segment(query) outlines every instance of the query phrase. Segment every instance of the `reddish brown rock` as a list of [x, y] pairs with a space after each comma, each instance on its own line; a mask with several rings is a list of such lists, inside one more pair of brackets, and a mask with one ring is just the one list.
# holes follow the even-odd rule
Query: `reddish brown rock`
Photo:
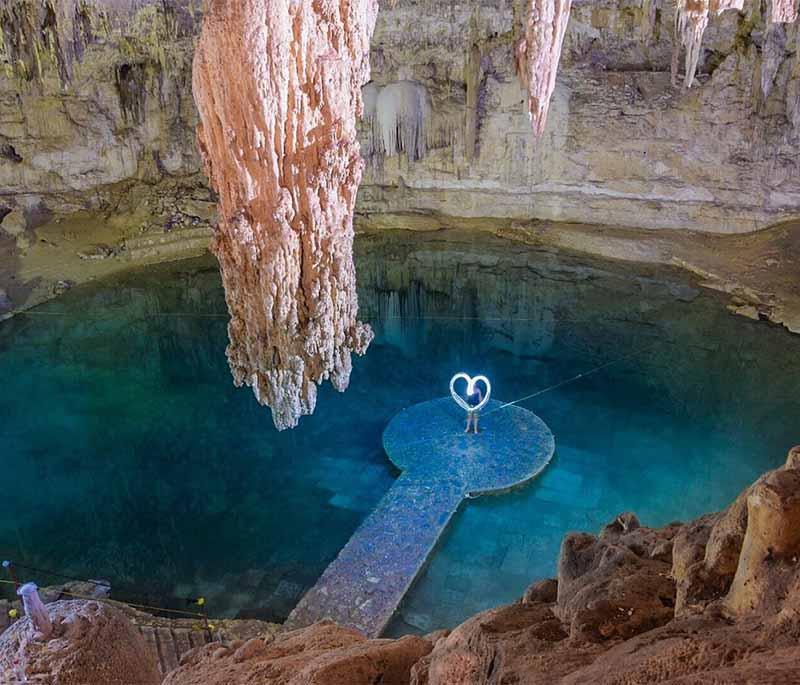
[[721, 620], [693, 617], [678, 621], [613, 646], [589, 665], [576, 670], [560, 682], [564, 685], [649, 685], [655, 683], [669, 683], [675, 685], [707, 685], [711, 683], [722, 685], [774, 685], [800, 682], [795, 662], [800, 654], [800, 648], [784, 638], [779, 645], [769, 645], [757, 625], [734, 626]]
[[795, 446], [788, 453], [786, 462], [784, 468], [789, 469], [796, 469], [800, 468], [800, 446]]
[[738, 614], [758, 612], [764, 615], [775, 614], [782, 610], [788, 598], [795, 607], [800, 608], [800, 470], [795, 468], [775, 470], [754, 487], [747, 498], [747, 527], [734, 579], [727, 600], [727, 606]]
[[[719, 514], [709, 514], [681, 527], [674, 537], [673, 544], [671, 574], [676, 584], [676, 614], [680, 615], [696, 610], [699, 602], [709, 599], [707, 592], [708, 575], [705, 568], [706, 548], [714, 526], [720, 518]], [[718, 597], [719, 593], [715, 587], [714, 597]]]
[[236, 683], [261, 683], [273, 685], [371, 685], [378, 682], [387, 685], [401, 685], [409, 682], [411, 667], [431, 651], [431, 643], [418, 637], [406, 637], [399, 640], [368, 640], [356, 631], [339, 627], [329, 622], [322, 622], [309, 627], [280, 635], [269, 644], [263, 641], [251, 640], [234, 649], [222, 650], [218, 644], [205, 646], [191, 653], [184, 664], [167, 676], [163, 685], [232, 685]]
[[[767, 594], [764, 588], [756, 589], [753, 597], [747, 597], [751, 590], [745, 590], [756, 581], [753, 576], [763, 576], [765, 571], [757, 561], [759, 555], [768, 556], [770, 546], [774, 555], [777, 547], [770, 544], [759, 547], [755, 540], [778, 538], [777, 529], [758, 535], [754, 531], [761, 525], [792, 528], [792, 506], [790, 502], [777, 502], [772, 497], [780, 498], [781, 482], [785, 494], [800, 471], [800, 448], [792, 448], [783, 467], [765, 474], [743, 491], [724, 512], [704, 516], [682, 527], [674, 539], [672, 574], [677, 584], [676, 614], [680, 616], [692, 613], [702, 613], [709, 604], [725, 598], [728, 593], [727, 606], [734, 611], [746, 611], [757, 597], [759, 602], [764, 601]], [[772, 511], [773, 515], [754, 518], [749, 514], [751, 506], [764, 513]], [[772, 587], [779, 584], [774, 577], [760, 581]], [[773, 605], [782, 605], [782, 597], [773, 599]], [[772, 505], [765, 508], [759, 506], [770, 501]], [[749, 535], [750, 539], [745, 549], [745, 539]], [[735, 574], [738, 580], [732, 589]], [[790, 559], [795, 555], [784, 553]], [[791, 577], [793, 573], [791, 568], [787, 572]]]
[[61, 601], [45, 605], [54, 629], [48, 640], [37, 639], [31, 621], [26, 618], [15, 623], [0, 636], [0, 683], [36, 682], [51, 685], [158, 685], [161, 680], [157, 665], [137, 628], [119, 611], [105, 604], [92, 601]]
[[372, 338], [372, 330], [357, 320], [358, 305], [352, 252], [354, 204], [363, 169], [356, 134], [356, 119], [362, 114], [361, 87], [369, 78], [369, 45], [377, 12], [377, 0], [240, 0], [210, 0], [194, 62], [193, 89], [201, 120], [197, 137], [209, 179], [219, 194], [220, 219], [212, 246], [220, 264], [230, 317], [228, 357], [235, 384], [251, 386], [260, 403], [270, 405], [277, 428], [291, 427], [315, 408], [317, 385], [329, 379], [340, 392], [348, 388], [352, 353], [363, 354]]
[[411, 685], [488, 685], [492, 683], [520, 683], [557, 682], [557, 677], [591, 661], [591, 655], [601, 648], [590, 645], [569, 651], [559, 649], [567, 642], [567, 634], [552, 612], [552, 605], [543, 603], [527, 604], [518, 603], [479, 614], [458, 627], [445, 639], [438, 642], [430, 656], [416, 665], [412, 673]]
[[[536, 582], [517, 603], [478, 614], [449, 633], [439, 631], [426, 638], [366, 641], [359, 633], [326, 622], [277, 637], [274, 642], [240, 641], [223, 649], [217, 642], [187, 656], [183, 666], [168, 677], [164, 685], [236, 685], [247, 683], [278, 685], [358, 685], [377, 682], [418, 685], [499, 685], [506, 682], [533, 685], [649, 685], [656, 682], [678, 685], [800, 683], [800, 471], [800, 448], [793, 449], [783, 467], [762, 476], [723, 512], [706, 515], [685, 525], [674, 524], [658, 529], [644, 527], [632, 513], [621, 514], [598, 535], [572, 534], [563, 540], [558, 579]], [[675, 616], [676, 582], [680, 614]]]
[[659, 533], [653, 529], [631, 527], [632, 521], [628, 521], [627, 526], [607, 526], [600, 538], [587, 534], [571, 534], [563, 540], [559, 562], [557, 615], [568, 626], [571, 638], [595, 641], [629, 637], [664, 624], [674, 617], [675, 585], [670, 574], [670, 563], [651, 557], [660, 543], [674, 535], [675, 528], [665, 529]]
[[522, 599], [523, 604], [533, 604], [538, 603], [553, 604], [557, 601], [558, 585], [557, 580], [553, 579], [547, 579], [538, 582], [529, 587]]

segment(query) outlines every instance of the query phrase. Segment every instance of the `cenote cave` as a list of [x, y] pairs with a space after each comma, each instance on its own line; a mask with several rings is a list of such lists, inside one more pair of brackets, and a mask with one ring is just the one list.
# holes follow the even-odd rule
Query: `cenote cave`
[[152, 602], [203, 595], [223, 615], [283, 620], [385, 493], [396, 476], [381, 447], [380, 435], [393, 414], [418, 402], [443, 395], [453, 368], [484, 369], [501, 398], [515, 399], [612, 363], [596, 373], [527, 401], [557, 435], [557, 458], [535, 483], [509, 495], [468, 501], [401, 609], [390, 632], [400, 634], [452, 627], [476, 612], [514, 600], [534, 580], [553, 576], [561, 538], [571, 530], [595, 530], [626, 508], [656, 526], [720, 509], [770, 465], [800, 422], [800, 340], [781, 328], [731, 318], [720, 298], [694, 287], [682, 274], [662, 269], [637, 271], [564, 253], [515, 248], [500, 240], [445, 233], [417, 238], [393, 232], [357, 241], [360, 310], [377, 334], [369, 353], [355, 363], [351, 388], [342, 395], [326, 388], [314, 415], [297, 432], [278, 432], [251, 397], [231, 386], [225, 356], [227, 314], [216, 264], [205, 258], [150, 267], [79, 288], [2, 325], [0, 363], [3, 377], [4, 467], [15, 479], [2, 504], [3, 540], [18, 541], [20, 553], [35, 567], [56, 568], [78, 577], [106, 576], [130, 589], [147, 588]]
[[800, 683], [800, 42], [794, 0], [0, 0], [0, 533], [0, 683], [58, 685], [600, 685]]

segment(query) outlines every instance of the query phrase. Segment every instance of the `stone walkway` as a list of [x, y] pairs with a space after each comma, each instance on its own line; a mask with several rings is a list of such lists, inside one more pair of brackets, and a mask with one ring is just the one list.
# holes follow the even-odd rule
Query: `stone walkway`
[[409, 588], [429, 557], [446, 526], [465, 498], [490, 493], [502, 492], [531, 480], [550, 462], [555, 450], [555, 441], [549, 429], [534, 413], [517, 406], [502, 408], [500, 402], [492, 401], [483, 412], [480, 435], [464, 435], [464, 412], [448, 397], [413, 406], [394, 417], [384, 432], [383, 441], [386, 454], [403, 473], [393, 486], [290, 615], [284, 625], [288, 629], [303, 627], [325, 618], [358, 629], [369, 637], [380, 636]]
[[140, 631], [159, 666], [160, 674], [164, 675], [178, 667], [181, 658], [186, 652], [209, 643], [213, 638], [209, 632], [196, 629], [147, 626], [139, 626]]

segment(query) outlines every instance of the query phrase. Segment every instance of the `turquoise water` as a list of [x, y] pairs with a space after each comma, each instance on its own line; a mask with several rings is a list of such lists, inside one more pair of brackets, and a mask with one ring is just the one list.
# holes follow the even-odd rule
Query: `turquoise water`
[[[731, 316], [717, 296], [696, 289], [678, 273], [626, 269], [489, 240], [395, 234], [356, 240], [362, 316], [374, 325], [377, 337], [367, 356], [355, 361], [350, 389], [344, 395], [323, 387], [315, 414], [294, 431], [279, 433], [248, 390], [233, 388], [224, 353], [227, 321], [219, 277], [211, 259], [163, 265], [84, 287], [0, 325], [0, 461], [5, 479], [0, 508], [0, 555], [71, 575], [109, 578], [121, 596], [179, 607], [183, 597], [205, 595], [211, 613], [281, 619], [314, 581], [397, 477], [379, 447], [383, 427], [401, 407], [446, 394], [448, 379], [457, 370], [488, 373], [497, 399], [517, 399], [614, 360], [620, 361], [522, 404], [544, 418], [556, 436], [557, 457], [536, 483], [507, 495], [471, 501], [461, 509], [431, 562], [405, 600], [390, 632], [397, 634], [454, 625], [476, 611], [517, 598], [531, 581], [554, 574], [560, 540], [569, 529], [595, 531], [621, 511], [634, 510], [645, 524], [659, 525], [722, 507], [762, 471], [780, 463], [788, 448], [800, 440], [800, 338], [770, 325]], [[30, 574], [42, 584], [57, 580], [42, 574]]]

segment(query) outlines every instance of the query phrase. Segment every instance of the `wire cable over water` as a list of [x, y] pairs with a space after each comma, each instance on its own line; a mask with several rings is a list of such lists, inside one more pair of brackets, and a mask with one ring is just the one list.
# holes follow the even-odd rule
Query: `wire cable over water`
[[[115, 600], [108, 597], [89, 596], [72, 592], [63, 587], [59, 591], [60, 595], [81, 599], [97, 601], [103, 601], [113, 604], [131, 607], [145, 611], [151, 611], [202, 619], [207, 623], [209, 614], [205, 611], [206, 601], [204, 597], [194, 598], [183, 598], [175, 597], [169, 598], [201, 607], [203, 613], [154, 605], [150, 603], [137, 603], [125, 600]], [[107, 589], [110, 593], [112, 586], [109, 581], [82, 578], [60, 572], [35, 567], [8, 560], [2, 564], [11, 577], [11, 581], [0, 579], [0, 584], [9, 585], [17, 587], [21, 584], [14, 572], [18, 569], [42, 576], [49, 576], [60, 579], [73, 581]]]
[[657, 344], [654, 344], [645, 348], [638, 350], [627, 355], [607, 362], [598, 366], [540, 390], [513, 401], [504, 403], [501, 406], [484, 413], [484, 416], [491, 414], [506, 408], [537, 397], [560, 388], [601, 371], [611, 366], [645, 354], [654, 348]]
[[[482, 413], [483, 418], [484, 417], [507, 408], [543, 395], [550, 392], [561, 388], [597, 373], [605, 369], [628, 360], [638, 357], [647, 353], [663, 342], [662, 340], [652, 344], [636, 350], [626, 355], [611, 360], [589, 369], [576, 375], [512, 401], [504, 403], [500, 406]], [[407, 442], [406, 445], [418, 445], [436, 439], [432, 437], [428, 437]]]
[[[107, 597], [98, 597], [79, 594], [62, 589], [60, 589], [58, 594], [74, 598], [92, 601], [102, 602], [117, 606], [130, 607], [146, 611], [152, 611], [175, 614], [204, 620], [208, 618], [206, 614], [181, 610], [172, 609], [111, 599]], [[15, 586], [17, 584], [13, 581], [0, 579], [0, 584]], [[93, 581], [84, 581], [88, 583]]]

